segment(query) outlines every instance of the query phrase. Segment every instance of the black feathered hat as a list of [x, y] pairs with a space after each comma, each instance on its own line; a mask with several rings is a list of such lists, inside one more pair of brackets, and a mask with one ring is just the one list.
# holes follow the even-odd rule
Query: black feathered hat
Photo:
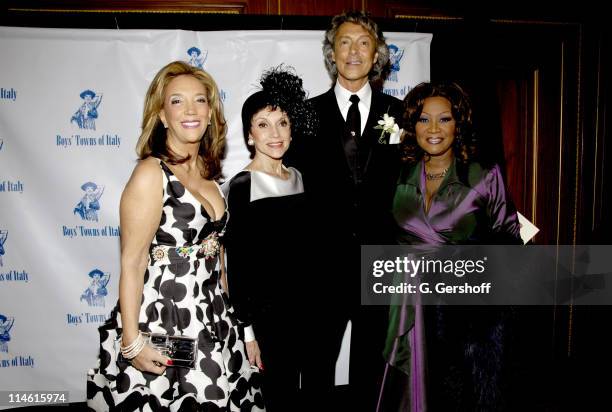
[[307, 100], [308, 96], [303, 87], [302, 79], [295, 74], [295, 68], [281, 65], [264, 72], [260, 80], [261, 89], [248, 97], [243, 105], [241, 114], [243, 126], [243, 134], [246, 143], [248, 139], [253, 115], [265, 108], [270, 107], [274, 109], [279, 108], [288, 115], [291, 125], [292, 138], [307, 138], [315, 133], [317, 122], [317, 118], [311, 103]]

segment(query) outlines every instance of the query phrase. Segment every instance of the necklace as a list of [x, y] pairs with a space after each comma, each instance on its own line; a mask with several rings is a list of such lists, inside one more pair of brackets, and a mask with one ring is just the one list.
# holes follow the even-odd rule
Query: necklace
[[448, 167], [441, 172], [437, 173], [432, 173], [426, 172], [426, 179], [429, 180], [437, 180], [441, 179], [445, 177], [448, 171]]

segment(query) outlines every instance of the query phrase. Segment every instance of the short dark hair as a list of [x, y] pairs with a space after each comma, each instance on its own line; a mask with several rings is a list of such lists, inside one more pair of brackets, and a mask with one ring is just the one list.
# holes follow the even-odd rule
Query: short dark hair
[[243, 136], [248, 150], [250, 154], [250, 158], [253, 158], [255, 154], [254, 146], [248, 144], [249, 134], [250, 134], [251, 122], [252, 117], [262, 109], [272, 106], [269, 98], [264, 91], [260, 90], [249, 96], [242, 106], [241, 116], [243, 127]]
[[403, 117], [404, 123], [404, 134], [401, 144], [402, 161], [410, 163], [417, 162], [425, 156], [425, 152], [418, 146], [416, 135], [416, 125], [422, 113], [425, 100], [430, 97], [442, 97], [450, 101], [452, 115], [456, 125], [455, 138], [453, 145], [453, 152], [457, 160], [463, 163], [473, 160], [476, 154], [476, 144], [473, 130], [471, 102], [467, 94], [456, 82], [441, 82], [431, 83], [423, 82], [413, 88], [404, 99], [404, 105], [405, 109]]
[[335, 81], [337, 77], [338, 72], [336, 64], [332, 58], [336, 34], [342, 24], [347, 22], [361, 25], [365, 29], [372, 35], [376, 42], [376, 51], [378, 54], [378, 59], [374, 64], [369, 74], [369, 79], [375, 81], [379, 80], [384, 73], [389, 62], [389, 52], [385, 37], [377, 24], [366, 13], [359, 11], [351, 11], [333, 17], [330, 28], [325, 33], [325, 37], [323, 43], [323, 51], [325, 64], [329, 74]]

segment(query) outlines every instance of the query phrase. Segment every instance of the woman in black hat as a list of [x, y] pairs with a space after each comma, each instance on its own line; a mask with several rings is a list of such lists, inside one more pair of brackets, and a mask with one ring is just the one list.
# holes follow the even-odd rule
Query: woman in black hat
[[[307, 214], [301, 173], [296, 168], [283, 166], [283, 158], [293, 139], [308, 139], [314, 130], [315, 116], [302, 85], [302, 80], [289, 69], [279, 67], [265, 72], [261, 80], [261, 89], [247, 98], [242, 108], [243, 135], [252, 160], [245, 168], [224, 185], [230, 217], [225, 236], [230, 299], [245, 327], [245, 341], [257, 341], [259, 350], [255, 354], [255, 363], [263, 370], [263, 392], [267, 411], [299, 411], [298, 389], [304, 356], [313, 349], [303, 347], [311, 337], [303, 333], [306, 329], [302, 294], [307, 286], [308, 274], [305, 267], [316, 251], [306, 249]], [[302, 387], [308, 383], [302, 378]]]

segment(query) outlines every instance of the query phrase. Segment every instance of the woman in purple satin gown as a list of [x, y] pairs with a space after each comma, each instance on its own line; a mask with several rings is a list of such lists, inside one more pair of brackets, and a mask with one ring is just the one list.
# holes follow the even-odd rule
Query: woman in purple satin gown
[[[405, 98], [404, 126], [406, 130], [401, 146], [404, 165], [397, 184], [392, 210], [398, 228], [397, 237], [398, 244], [415, 245], [492, 244], [520, 244], [519, 225], [516, 211], [507, 193], [499, 166], [484, 166], [475, 160], [476, 146], [472, 131], [472, 111], [468, 97], [456, 83], [422, 83], [414, 88]], [[507, 310], [482, 307], [426, 307], [418, 305], [391, 306], [389, 332], [385, 354], [389, 363], [379, 409], [408, 411], [503, 410], [502, 387], [504, 367], [504, 342], [506, 338]]]

